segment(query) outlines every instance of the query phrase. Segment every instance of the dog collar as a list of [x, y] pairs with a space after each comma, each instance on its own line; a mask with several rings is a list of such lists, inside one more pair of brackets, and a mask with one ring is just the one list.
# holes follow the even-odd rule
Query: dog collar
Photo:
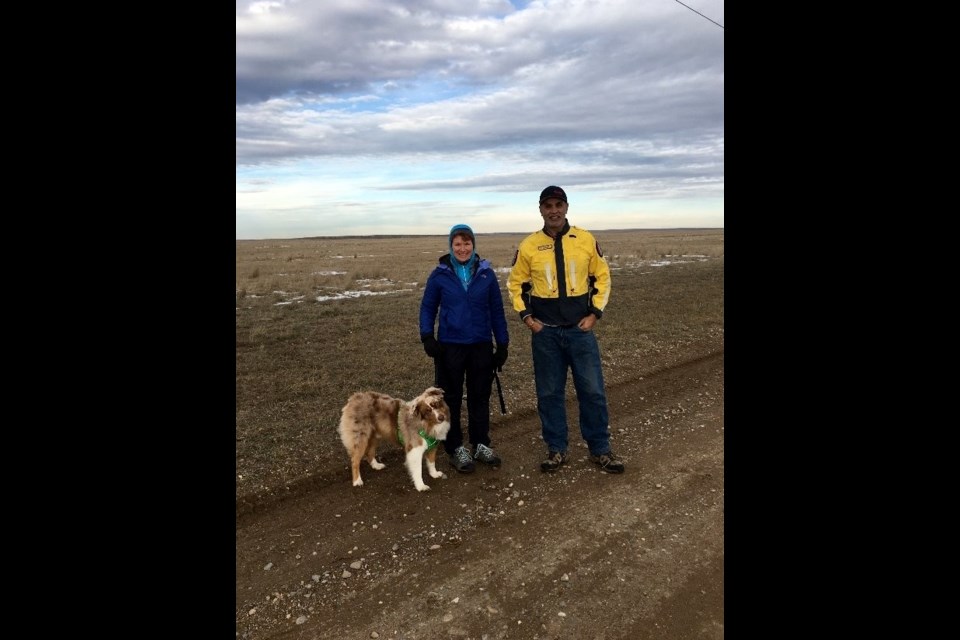
[[[437, 440], [434, 438], [427, 435], [424, 429], [419, 429], [418, 434], [427, 442], [427, 451], [431, 450], [435, 448], [437, 444]], [[401, 431], [398, 427], [397, 432], [397, 437], [400, 444], [403, 446], [404, 442]]]

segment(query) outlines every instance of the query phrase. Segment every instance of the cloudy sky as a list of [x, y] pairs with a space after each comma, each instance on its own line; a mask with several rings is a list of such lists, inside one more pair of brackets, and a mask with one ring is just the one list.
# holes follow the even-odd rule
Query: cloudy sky
[[536, 206], [540, 190], [552, 183], [564, 187], [570, 201], [569, 222], [590, 229], [724, 227], [724, 28], [724, 0], [404, 0], [238, 0], [236, 8], [236, 239], [275, 239], [317, 236], [392, 234], [445, 234], [453, 224], [467, 223], [478, 233], [533, 231], [543, 225]]

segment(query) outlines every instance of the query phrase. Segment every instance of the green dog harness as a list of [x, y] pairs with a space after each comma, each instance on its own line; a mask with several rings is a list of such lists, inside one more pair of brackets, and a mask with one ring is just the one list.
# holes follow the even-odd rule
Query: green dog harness
[[[427, 451], [431, 450], [436, 447], [438, 441], [435, 439], [427, 435], [424, 429], [419, 429], [418, 434], [427, 442]], [[397, 437], [400, 444], [402, 445], [405, 444], [399, 427], [397, 430]]]

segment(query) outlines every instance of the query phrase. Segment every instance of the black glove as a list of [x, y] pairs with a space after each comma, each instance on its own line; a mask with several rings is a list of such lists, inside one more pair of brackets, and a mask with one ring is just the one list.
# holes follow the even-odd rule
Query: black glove
[[506, 344], [498, 344], [495, 352], [493, 355], [493, 363], [496, 371], [502, 371], [502, 368], [508, 357], [508, 348]]
[[441, 346], [434, 337], [432, 333], [426, 333], [421, 335], [421, 341], [422, 341], [425, 353], [431, 358], [435, 358], [441, 354]]

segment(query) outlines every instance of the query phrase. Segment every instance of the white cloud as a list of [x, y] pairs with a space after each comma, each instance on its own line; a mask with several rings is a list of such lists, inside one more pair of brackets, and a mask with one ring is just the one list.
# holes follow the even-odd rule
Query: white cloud
[[[237, 237], [294, 237], [298, 235], [337, 235], [338, 226], [326, 218], [326, 211], [352, 211], [351, 224], [393, 224], [373, 211], [391, 211], [432, 228], [435, 223], [409, 208], [423, 205], [431, 212], [469, 200], [481, 208], [509, 207], [505, 220], [517, 214], [510, 199], [528, 204], [547, 183], [594, 195], [598, 207], [614, 211], [625, 202], [676, 202], [675, 217], [664, 207], [658, 227], [693, 215], [723, 226], [723, 30], [678, 3], [619, 0], [564, 0], [523, 3], [447, 0], [410, 2], [301, 0], [237, 5]], [[688, 5], [723, 24], [723, 2], [707, 0]], [[300, 211], [299, 224], [292, 223], [290, 211]], [[257, 231], [243, 227], [256, 219]]]

